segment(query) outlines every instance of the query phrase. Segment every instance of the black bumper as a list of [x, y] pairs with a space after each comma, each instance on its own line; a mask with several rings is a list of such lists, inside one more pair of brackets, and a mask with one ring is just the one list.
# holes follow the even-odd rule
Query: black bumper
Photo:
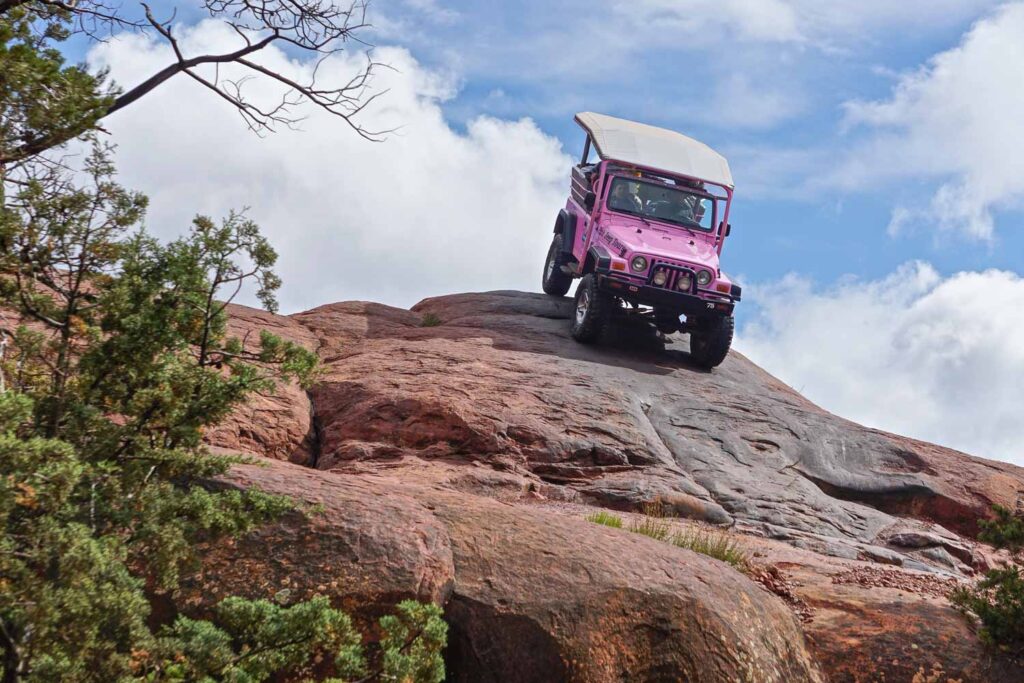
[[598, 285], [601, 290], [619, 297], [628, 302], [665, 309], [690, 316], [715, 314], [720, 315], [731, 315], [736, 304], [732, 301], [707, 300], [693, 294], [674, 291], [603, 274], [598, 274]]

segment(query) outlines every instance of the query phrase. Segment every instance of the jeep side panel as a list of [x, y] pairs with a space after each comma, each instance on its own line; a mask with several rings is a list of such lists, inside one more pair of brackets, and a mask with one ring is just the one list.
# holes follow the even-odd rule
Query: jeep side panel
[[[595, 244], [598, 237], [595, 231], [601, 229], [600, 218], [603, 204], [604, 180], [606, 169], [606, 163], [602, 162], [593, 169], [592, 179], [593, 181], [589, 189], [594, 193], [595, 200], [591, 212], [587, 211], [585, 207], [581, 206], [580, 233], [574, 253], [581, 266], [578, 276], [586, 273], [587, 269], [582, 267], [585, 263], [588, 250]], [[569, 202], [575, 202], [571, 197]]]
[[563, 229], [566, 250], [571, 249], [571, 256], [578, 264], [582, 264], [591, 220], [585, 205], [586, 196], [591, 190], [591, 183], [587, 180], [584, 170], [579, 166], [574, 166], [572, 172], [570, 196], [563, 211], [569, 215], [569, 219], [566, 223], [572, 227], [572, 241], [569, 241], [569, 229]]

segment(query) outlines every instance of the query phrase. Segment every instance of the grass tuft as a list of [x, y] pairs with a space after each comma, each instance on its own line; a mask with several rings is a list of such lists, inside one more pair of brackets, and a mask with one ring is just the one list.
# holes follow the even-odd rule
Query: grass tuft
[[441, 325], [443, 321], [435, 314], [430, 311], [422, 316], [420, 324], [421, 327], [433, 327]]
[[660, 519], [674, 517], [669, 506], [664, 503], [660, 497], [656, 497], [652, 500], [642, 503], [641, 509], [643, 514], [648, 517]]
[[[658, 498], [642, 504], [642, 516], [633, 519], [628, 528], [630, 532], [636, 533], [723, 561], [742, 571], [746, 570], [750, 567], [748, 553], [731, 532], [715, 529], [695, 528], [673, 531], [673, 511]], [[623, 528], [623, 518], [604, 510], [600, 510], [585, 517], [588, 521], [614, 528]]]
[[662, 518], [646, 516], [633, 521], [629, 528], [631, 532], [644, 535], [659, 541], [666, 541], [669, 537], [671, 527], [670, 522]]
[[622, 528], [623, 524], [622, 518], [618, 516], [603, 510], [601, 510], [585, 517], [587, 520], [594, 523], [613, 528]]
[[698, 529], [689, 529], [685, 531], [677, 531], [668, 541], [675, 546], [691, 550], [728, 563], [737, 568], [745, 568], [749, 563], [749, 558], [747, 553], [733, 536], [729, 532]]

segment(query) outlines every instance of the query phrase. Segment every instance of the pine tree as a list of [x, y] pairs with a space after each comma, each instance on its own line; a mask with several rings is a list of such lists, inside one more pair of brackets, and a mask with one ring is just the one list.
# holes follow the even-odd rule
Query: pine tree
[[[196, 542], [243, 534], [296, 508], [296, 502], [256, 491], [224, 491], [207, 485], [240, 459], [211, 454], [203, 445], [202, 434], [253, 393], [287, 380], [307, 385], [316, 379], [317, 359], [310, 351], [265, 332], [253, 340], [237, 340], [228, 333], [227, 306], [240, 289], [252, 285], [264, 306], [274, 311], [280, 281], [273, 270], [277, 255], [250, 219], [235, 213], [218, 222], [198, 216], [186, 236], [164, 245], [141, 229], [147, 199], [118, 185], [108, 149], [91, 132], [112, 98], [103, 78], [66, 64], [50, 44], [61, 36], [64, 17], [39, 15], [40, 3], [0, 3], [0, 468], [0, 682], [263, 681], [279, 674], [302, 675], [314, 659], [332, 662], [338, 678], [442, 681], [445, 626], [437, 606], [406, 602], [380, 623], [385, 639], [369, 656], [349, 618], [322, 597], [299, 603], [226, 598], [206, 621], [181, 615], [168, 624], [152, 623], [151, 601], [157, 594], [173, 600], [181, 574], [196, 565], [192, 550]], [[89, 153], [86, 159], [23, 153], [42, 147], [83, 134]]]

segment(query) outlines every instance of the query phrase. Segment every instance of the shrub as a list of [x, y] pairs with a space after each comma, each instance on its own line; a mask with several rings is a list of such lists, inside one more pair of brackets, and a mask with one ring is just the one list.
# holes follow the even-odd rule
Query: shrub
[[992, 520], [980, 520], [979, 525], [981, 529], [978, 539], [1000, 548], [1006, 548], [1015, 552], [1024, 547], [1024, 516], [1018, 515], [1003, 506], [996, 505], [992, 508], [996, 518]]
[[433, 327], [441, 325], [443, 321], [435, 314], [430, 311], [422, 316], [420, 324], [421, 327]]
[[622, 528], [623, 524], [622, 518], [618, 516], [603, 510], [601, 510], [586, 517], [587, 521], [613, 528]]
[[[1018, 653], [1024, 652], [1024, 578], [1019, 567], [1013, 566], [1003, 569], [991, 569], [977, 585], [957, 589], [950, 594], [949, 600], [965, 613], [973, 615], [981, 625], [979, 634], [983, 641], [1007, 651]], [[994, 506], [995, 520], [981, 520], [979, 538], [999, 548], [1005, 548], [1017, 553], [1024, 547], [1024, 517], [1001, 506]]]
[[299, 670], [308, 665], [311, 653], [331, 656], [335, 674], [349, 679], [411, 681], [422, 683], [438, 683], [444, 679], [443, 661], [440, 653], [445, 643], [447, 628], [436, 605], [405, 600], [396, 607], [396, 614], [381, 617], [379, 623], [383, 632], [380, 667], [368, 673], [360, 635], [347, 614], [330, 607], [327, 598], [319, 597], [290, 606], [282, 606], [266, 600], [249, 600], [230, 596], [217, 605], [213, 621], [199, 621], [179, 616], [172, 626], [162, 630], [156, 649], [166, 664], [153, 674], [157, 680], [184, 680], [265, 681], [281, 671]]
[[737, 568], [745, 568], [748, 564], [748, 555], [733, 536], [729, 532], [698, 529], [692, 529], [674, 533], [669, 541], [675, 546], [691, 550], [728, 563]]
[[981, 581], [972, 587], [956, 589], [949, 597], [953, 604], [977, 617], [981, 625], [980, 635], [985, 642], [1016, 653], [1024, 652], [1024, 576], [1017, 567], [990, 570]]

